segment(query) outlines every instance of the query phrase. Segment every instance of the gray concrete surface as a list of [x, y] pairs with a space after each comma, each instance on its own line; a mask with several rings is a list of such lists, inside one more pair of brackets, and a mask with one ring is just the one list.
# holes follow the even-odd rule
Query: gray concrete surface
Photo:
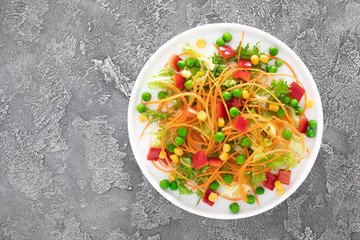
[[[360, 173], [359, 107], [360, 31], [360, 1], [289, 1], [250, 1], [220, 0], [216, 1], [162, 0], [153, 1], [77, 0], [1, 0], [0, 5], [0, 239], [242, 239], [360, 239]], [[174, 206], [153, 190], [141, 173], [135, 161], [128, 142], [126, 118], [128, 99], [133, 84], [142, 66], [155, 50], [172, 37], [192, 27], [214, 22], [232, 22], [246, 24], [269, 32], [289, 45], [304, 61], [314, 76], [323, 100], [325, 119], [325, 129], [322, 147], [313, 170], [297, 192], [276, 208], [259, 216], [242, 220], [226, 221], [207, 219], [190, 214]]]

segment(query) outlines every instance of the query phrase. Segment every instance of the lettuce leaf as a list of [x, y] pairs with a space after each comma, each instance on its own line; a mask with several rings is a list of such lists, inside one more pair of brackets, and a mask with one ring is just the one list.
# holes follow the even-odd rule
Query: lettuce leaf
[[266, 180], [266, 175], [264, 172], [256, 175], [250, 174], [249, 179], [250, 184], [255, 188], [256, 188], [259, 183], [265, 180]]
[[177, 182], [179, 189], [179, 199], [181, 195], [189, 195], [193, 194], [193, 191], [189, 190], [185, 184], [185, 182], [183, 179], [182, 181], [178, 180]]
[[[154, 147], [161, 147], [161, 141], [162, 137], [164, 134], [164, 129], [163, 127], [159, 127], [155, 129], [151, 132], [152, 139], [151, 137], [151, 145]], [[165, 141], [164, 142], [166, 146], [168, 142], [169, 144], [170, 131], [167, 131], [165, 134], [165, 138], [164, 136]]]
[[296, 167], [297, 163], [297, 161], [291, 153], [285, 153], [280, 156], [280, 157], [275, 160], [271, 162], [266, 164], [269, 168], [271, 168], [275, 170], [277, 170], [286, 166], [292, 168]]
[[158, 122], [168, 118], [173, 114], [171, 113], [169, 113], [158, 110], [154, 110], [148, 109], [146, 111], [142, 113], [143, 115], [147, 116], [150, 122]]
[[206, 57], [203, 54], [195, 50], [195, 45], [191, 45], [188, 43], [184, 43], [182, 49], [183, 47], [183, 52], [188, 52], [196, 54], [199, 57]]
[[153, 89], [159, 88], [163, 89], [167, 89], [171, 90], [172, 89], [163, 84], [164, 83], [174, 85], [174, 77], [173, 77], [175, 72], [173, 68], [169, 66], [167, 67], [160, 70], [160, 71], [148, 78], [148, 85], [147, 83], [148, 88]]
[[295, 128], [297, 128], [299, 125], [300, 120], [298, 116], [299, 115], [296, 115], [294, 108], [291, 107], [286, 105], [285, 107], [288, 111], [289, 109], [290, 114], [294, 121]]

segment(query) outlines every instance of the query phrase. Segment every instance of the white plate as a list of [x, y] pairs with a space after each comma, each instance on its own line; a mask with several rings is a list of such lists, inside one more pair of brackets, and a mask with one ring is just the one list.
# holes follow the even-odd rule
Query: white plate
[[[235, 219], [253, 216], [261, 213], [273, 208], [289, 197], [303, 182], [312, 168], [318, 154], [321, 142], [323, 129], [323, 114], [320, 96], [315, 83], [308, 69], [299, 57], [284, 43], [270, 34], [255, 28], [237, 24], [221, 23], [201, 26], [189, 30], [180, 34], [169, 41], [157, 50], [147, 62], [141, 71], [137, 79], [132, 92], [128, 112], [128, 129], [131, 146], [138, 164], [143, 173], [156, 190], [163, 196], [177, 206], [192, 213], [206, 217], [221, 219]], [[141, 133], [146, 124], [139, 121], [139, 113], [137, 113], [136, 108], [141, 99], [141, 93], [145, 91], [149, 91], [146, 86], [146, 79], [154, 73], [158, 71], [165, 65], [172, 54], [182, 53], [182, 45], [185, 43], [195, 44], [197, 39], [202, 38], [206, 40], [207, 46], [199, 51], [206, 54], [211, 54], [216, 51], [212, 43], [216, 41], [224, 32], [228, 32], [232, 34], [233, 38], [229, 45], [235, 49], [239, 43], [242, 31], [245, 31], [244, 43], [249, 43], [252, 47], [256, 42], [260, 41], [261, 51], [268, 52], [269, 47], [274, 45], [278, 47], [279, 51], [278, 57], [288, 62], [293, 68], [299, 79], [303, 84], [310, 99], [314, 101], [314, 107], [306, 110], [306, 116], [317, 121], [316, 137], [312, 139], [307, 138], [306, 144], [311, 153], [310, 157], [305, 159], [292, 171], [291, 182], [289, 186], [284, 185], [285, 193], [281, 196], [277, 195], [276, 190], [272, 191], [265, 188], [265, 194], [259, 196], [260, 206], [256, 204], [250, 205], [239, 201], [240, 209], [239, 214], [234, 214], [230, 212], [229, 207], [230, 201], [219, 197], [212, 207], [202, 202], [196, 206], [198, 198], [196, 194], [188, 196], [182, 195], [178, 200], [178, 191], [170, 191], [170, 189], [160, 189], [159, 182], [164, 179], [168, 179], [168, 175], [156, 169], [150, 161], [146, 160], [146, 156], [150, 145], [150, 136], [145, 136], [139, 141]], [[291, 73], [285, 65], [278, 69], [278, 72], [285, 73]], [[157, 94], [153, 91], [153, 99], [156, 99]], [[290, 78], [285, 78], [289, 83], [293, 80]], [[303, 107], [304, 99], [300, 103]]]

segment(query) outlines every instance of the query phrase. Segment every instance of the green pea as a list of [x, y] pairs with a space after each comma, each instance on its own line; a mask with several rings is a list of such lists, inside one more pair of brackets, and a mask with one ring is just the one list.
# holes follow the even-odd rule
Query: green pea
[[174, 153], [174, 149], [176, 148], [176, 145], [175, 145], [171, 143], [172, 144], [169, 144], [168, 148], [167, 148], [170, 153]]
[[181, 60], [180, 60], [177, 62], [177, 66], [181, 69], [182, 69], [186, 66], [185, 61]]
[[185, 127], [183, 127], [181, 126], [177, 131], [178, 136], [183, 137], [183, 138], [187, 135], [188, 131], [189, 130]]
[[289, 96], [285, 96], [282, 98], [282, 102], [286, 104], [287, 104], [291, 102], [291, 98]]
[[158, 99], [161, 100], [167, 98], [168, 94], [168, 93], [164, 91], [160, 91], [158, 94]]
[[174, 140], [174, 141], [177, 146], [181, 146], [184, 142], [184, 138], [182, 137], [176, 137]]
[[237, 117], [240, 113], [239, 109], [235, 108], [237, 107], [232, 107], [229, 111], [231, 117], [233, 118]]
[[151, 93], [147, 92], [144, 92], [144, 94], [143, 92], [141, 96], [142, 100], [147, 101], [149, 101], [151, 98]]
[[298, 116], [299, 115], [303, 112], [303, 108], [298, 106], [298, 108], [297, 106], [295, 112]]
[[232, 95], [236, 98], [240, 98], [242, 94], [240, 89], [235, 89], [233, 90], [232, 91]]
[[268, 72], [272, 73], [276, 73], [277, 71], [277, 67], [273, 65], [270, 65], [268, 68]]
[[283, 109], [279, 109], [277, 113], [277, 116], [281, 118], [285, 116], [285, 111]]
[[240, 142], [240, 146], [243, 147], [249, 147], [251, 144], [251, 140], [249, 138], [245, 137], [246, 138], [242, 138]]
[[273, 46], [269, 48], [269, 51], [270, 55], [275, 56], [278, 54], [278, 48], [274, 46]]
[[201, 67], [199, 59], [196, 59], [194, 65], [195, 67], [200, 68]]
[[221, 132], [217, 132], [214, 137], [214, 138], [216, 142], [220, 142], [224, 140], [225, 139], [225, 135]]
[[238, 164], [240, 165], [244, 163], [245, 161], [245, 156], [243, 155], [238, 155], [236, 159]]
[[222, 35], [222, 39], [226, 42], [230, 42], [232, 39], [232, 35], [230, 33], [226, 32]]
[[172, 181], [170, 184], [170, 188], [172, 191], [176, 191], [178, 189], [178, 185], [176, 181]]
[[169, 188], [170, 184], [169, 180], [165, 180], [167, 179], [160, 181], [160, 187], [164, 189]]
[[276, 67], [279, 67], [283, 65], [283, 61], [281, 59], [277, 59], [275, 62]]
[[232, 95], [230, 92], [223, 92], [223, 94], [222, 94], [224, 99], [227, 101], [231, 99]]
[[190, 58], [186, 59], [186, 66], [189, 68], [193, 67], [195, 63], [195, 60], [193, 58]]
[[283, 137], [287, 140], [291, 139], [292, 134], [290, 130], [287, 129], [282, 132]]
[[225, 183], [226, 183], [230, 184], [233, 180], [233, 176], [230, 174], [226, 174], [224, 177], [224, 179]]
[[251, 195], [248, 195], [247, 198], [248, 198], [247, 203], [250, 204], [254, 204], [255, 202], [255, 196]]
[[264, 188], [262, 187], [257, 187], [256, 189], [256, 193], [257, 195], [261, 195], [264, 194]]
[[219, 184], [216, 180], [214, 181], [213, 182], [209, 184], [209, 188], [212, 190], [217, 190], [219, 188]]
[[142, 113], [146, 110], [146, 106], [143, 104], [139, 104], [137, 107], [137, 111], [140, 113]]
[[230, 212], [231, 211], [233, 213], [238, 213], [239, 211], [239, 207], [238, 203], [235, 202], [229, 205]]
[[314, 130], [315, 129], [308, 129], [306, 135], [310, 138], [312, 138], [316, 136], [316, 134]]
[[220, 47], [225, 45], [225, 43], [223, 39], [221, 38], [220, 38], [216, 40], [216, 45]]
[[291, 106], [295, 108], [296, 108], [298, 104], [298, 100], [294, 99], [293, 98], [290, 102], [290, 106]]
[[308, 126], [312, 129], [315, 129], [317, 126], [317, 122], [314, 120], [310, 120], [308, 125], [310, 125]]
[[193, 81], [191, 80], [187, 80], [184, 84], [185, 88], [189, 90], [193, 89]]

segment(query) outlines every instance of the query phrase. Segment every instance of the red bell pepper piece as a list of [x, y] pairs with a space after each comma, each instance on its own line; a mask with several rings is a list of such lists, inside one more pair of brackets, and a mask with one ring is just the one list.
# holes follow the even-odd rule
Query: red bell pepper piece
[[241, 68], [251, 68], [252, 66], [252, 64], [250, 60], [239, 59], [238, 66]]
[[209, 205], [212, 206], [213, 206], [214, 202], [212, 202], [209, 200], [209, 196], [212, 192], [216, 193], [216, 192], [212, 190], [209, 188], [208, 188], [204, 194], [203, 201], [204, 202]]
[[239, 102], [238, 98], [236, 98], [232, 96], [232, 98], [230, 100], [226, 101], [227, 106], [229, 110], [233, 107], [239, 108], [241, 107], [241, 103]]
[[175, 54], [171, 56], [169, 61], [169, 65], [176, 71], [179, 72], [180, 70], [181, 69], [177, 66], [177, 62], [181, 60], [183, 60], [177, 55]]
[[218, 102], [216, 106], [217, 108], [217, 109], [216, 113], [218, 118], [228, 118], [228, 117], [224, 104], [222, 102]]
[[280, 169], [278, 175], [278, 180], [282, 183], [288, 185], [289, 185], [290, 181], [291, 174], [291, 170], [285, 171], [284, 169]]
[[[171, 154], [166, 148], [165, 151], [167, 155], [167, 158], [170, 164], [172, 161], [170, 157]], [[166, 159], [163, 159], [159, 158], [159, 160], [160, 160], [166, 165], [168, 165], [168, 161], [167, 163]]]
[[226, 60], [229, 58], [233, 57], [237, 54], [236, 53], [231, 47], [225, 45], [220, 47], [218, 48], [220, 49], [218, 49], [221, 56]]
[[183, 114], [187, 116], [188, 117], [196, 117], [198, 112], [193, 108], [189, 106], [186, 106], [185, 111], [184, 109]]
[[158, 148], [150, 147], [149, 150], [147, 157], [147, 160], [156, 161], [159, 159], [159, 155], [161, 151], [161, 148]]
[[184, 83], [185, 85], [186, 79], [182, 76], [180, 75], [182, 74], [175, 73], [174, 76], [174, 82], [176, 87], [179, 88], [185, 88]]
[[251, 78], [251, 73], [246, 71], [239, 71], [237, 72], [236, 72], [233, 74], [233, 78], [240, 78], [244, 80], [249, 81]]
[[220, 166], [222, 162], [220, 159], [214, 157], [210, 157], [209, 160], [209, 165], [216, 168]]
[[289, 88], [287, 89], [291, 91], [287, 94], [291, 97], [299, 101], [300, 101], [303, 96], [305, 92], [305, 90], [299, 85], [295, 82], [291, 83]]
[[198, 152], [194, 155], [193, 155], [192, 159], [193, 167], [196, 169], [198, 169], [208, 164], [208, 161], [205, 154], [203, 150], [201, 150]]
[[269, 172], [267, 172], [266, 175], [266, 179], [263, 183], [263, 186], [271, 190], [271, 191], [273, 190], [275, 186], [274, 184], [277, 179], [278, 179], [277, 175], [273, 174]]
[[234, 128], [244, 133], [248, 132], [247, 131], [248, 123], [249, 123], [248, 120], [241, 116], [238, 116], [234, 125]]
[[299, 125], [297, 129], [300, 133], [306, 133], [306, 130], [307, 132], [309, 122], [307, 118], [305, 116], [304, 118], [300, 118], [302, 119], [300, 120]]

